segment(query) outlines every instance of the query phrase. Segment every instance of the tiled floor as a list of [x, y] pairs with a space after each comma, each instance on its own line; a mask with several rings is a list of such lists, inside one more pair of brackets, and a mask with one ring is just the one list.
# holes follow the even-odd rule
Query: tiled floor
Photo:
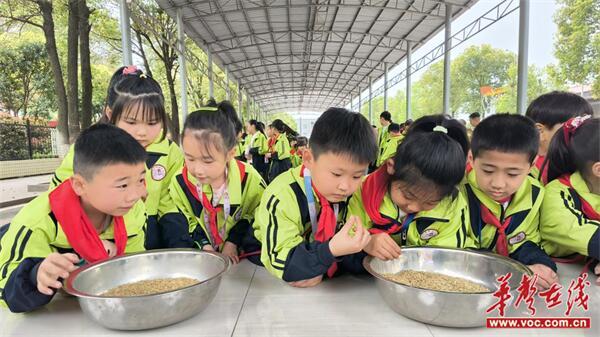
[[[215, 300], [207, 310], [188, 320], [165, 328], [138, 332], [122, 332], [108, 330], [94, 323], [85, 317], [74, 298], [59, 296], [45, 308], [29, 314], [13, 314], [4, 309], [0, 309], [0, 336], [73, 336], [77, 335], [96, 336], [118, 335], [171, 336], [373, 336], [425, 336], [429, 337], [456, 336], [600, 336], [600, 287], [592, 284], [587, 290], [590, 310], [586, 312], [576, 311], [571, 316], [592, 317], [592, 329], [507, 329], [503, 330], [482, 328], [474, 329], [453, 329], [426, 325], [400, 316], [388, 308], [377, 292], [373, 280], [366, 276], [345, 276], [327, 281], [312, 289], [295, 289], [272, 277], [263, 269], [244, 261], [230, 270], [223, 280]], [[571, 279], [577, 275], [582, 267], [573, 265], [560, 265], [561, 282], [566, 288]], [[553, 316], [549, 313], [538, 307], [541, 316]]]

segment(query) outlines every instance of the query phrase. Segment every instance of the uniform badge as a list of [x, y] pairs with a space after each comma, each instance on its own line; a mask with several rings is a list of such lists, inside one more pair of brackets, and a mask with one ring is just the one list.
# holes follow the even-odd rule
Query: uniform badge
[[509, 239], [508, 241], [510, 245], [514, 245], [523, 241], [526, 239], [526, 235], [525, 232], [522, 231], [517, 234]]
[[166, 174], [166, 170], [164, 166], [157, 164], [151, 168], [151, 175], [153, 180], [158, 181], [159, 181], [165, 178]]
[[437, 230], [433, 229], [428, 229], [423, 232], [420, 237], [423, 240], [428, 240], [438, 235], [439, 234]]

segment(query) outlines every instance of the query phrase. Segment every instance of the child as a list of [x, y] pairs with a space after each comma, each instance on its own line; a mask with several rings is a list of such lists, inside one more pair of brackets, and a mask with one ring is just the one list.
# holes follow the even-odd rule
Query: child
[[467, 131], [467, 136], [468, 134], [469, 139], [471, 139], [474, 130], [481, 121], [481, 114], [478, 112], [474, 112], [469, 115], [469, 122], [466, 127]]
[[362, 115], [340, 108], [330, 108], [319, 117], [314, 125], [310, 139], [309, 148], [303, 154], [304, 165], [290, 170], [277, 177], [266, 189], [256, 214], [262, 246], [261, 260], [270, 273], [296, 287], [311, 287], [321, 282], [324, 274], [332, 277], [338, 268], [352, 272], [362, 271], [362, 260], [365, 255], [361, 251], [369, 241], [370, 235], [356, 218], [346, 216], [348, 199], [359, 185], [369, 163], [375, 159], [377, 154], [377, 143], [371, 127], [366, 119]]
[[273, 181], [277, 176], [291, 168], [290, 153], [290, 145], [287, 136], [293, 132], [284, 122], [279, 119], [277, 119], [272, 122], [271, 127], [272, 137], [269, 141], [269, 151], [265, 156], [270, 162], [268, 177], [269, 182]]
[[388, 127], [392, 122], [391, 113], [387, 111], [383, 111], [380, 115], [380, 123], [381, 127], [378, 130], [378, 157], [376, 162], [379, 162], [379, 158], [380, 158], [383, 152], [384, 148], [389, 136]]
[[400, 245], [432, 245], [445, 247], [462, 248], [472, 246], [472, 240], [469, 240], [465, 223], [466, 201], [458, 193], [457, 186], [464, 177], [468, 144], [465, 127], [457, 121], [441, 115], [421, 117], [414, 123], [403, 142], [398, 146], [393, 158], [386, 161], [383, 166], [366, 178], [351, 199], [349, 213], [359, 217], [372, 234], [370, 243], [364, 248], [365, 252], [382, 260], [397, 258], [400, 254]]
[[140, 76], [143, 72], [138, 68], [134, 64], [129, 66], [124, 66], [120, 67], [115, 71], [111, 77], [107, 90], [103, 112], [100, 122], [108, 123], [110, 118], [108, 117], [110, 114], [118, 96], [118, 94], [115, 90], [116, 85], [125, 78], [129, 76]]
[[[237, 117], [237, 113], [231, 102], [227, 101], [222, 101], [220, 105], [219, 105], [221, 109], [226, 109], [230, 110], [224, 113], [229, 116], [236, 116], [232, 121], [237, 136], [236, 137], [237, 140], [235, 148], [235, 159], [241, 161], [245, 161], [245, 148], [244, 144], [246, 135], [242, 132], [244, 127], [241, 121]], [[217, 106], [217, 105], [212, 98], [209, 102], [209, 106]]]
[[[145, 201], [148, 214], [148, 221], [146, 231], [146, 249], [165, 248], [162, 238], [162, 232], [167, 230], [178, 222], [185, 222], [170, 198], [168, 191], [169, 182], [171, 178], [183, 165], [183, 156], [179, 147], [166, 137], [168, 123], [164, 103], [164, 98], [159, 84], [153, 79], [141, 73], [124, 76], [115, 86], [114, 91], [118, 96], [113, 105], [106, 112], [107, 122], [124, 130], [134, 137], [146, 150], [147, 154], [146, 165], [146, 180], [148, 195]], [[51, 183], [51, 189], [58, 185], [73, 174], [73, 147], [62, 161], [61, 165], [56, 171]]]
[[378, 168], [383, 165], [387, 159], [393, 157], [396, 152], [398, 145], [404, 137], [401, 132], [400, 124], [392, 123], [388, 127], [388, 138], [384, 145], [381, 153], [376, 164]]
[[189, 115], [185, 122], [182, 137], [182, 142], [185, 158], [185, 166], [171, 180], [170, 193], [178, 209], [186, 215], [189, 225], [172, 229], [168, 238], [169, 247], [197, 247], [204, 250], [216, 250], [227, 256], [235, 263], [239, 262], [240, 254], [256, 254], [249, 260], [259, 264], [260, 243], [255, 239], [251, 225], [254, 218], [254, 213], [266, 186], [260, 174], [250, 165], [234, 159], [236, 136], [234, 125], [236, 117], [229, 102], [224, 101], [214, 108], [206, 107]]
[[504, 114], [497, 114], [483, 120], [474, 130], [471, 145], [472, 149], [469, 158], [470, 163], [465, 184], [460, 188], [469, 205], [469, 233], [475, 242], [476, 248], [490, 250], [504, 256], [508, 256], [528, 266], [538, 277], [538, 284], [545, 289], [558, 280], [556, 274], [556, 265], [540, 247], [539, 218], [539, 211], [544, 195], [544, 190], [540, 183], [528, 175], [534, 163], [539, 145], [539, 138], [534, 122], [525, 116]]
[[126, 132], [111, 125], [101, 124], [90, 127], [81, 133], [74, 146], [74, 175], [49, 192], [40, 195], [26, 205], [14, 218], [0, 242], [0, 277], [1, 303], [14, 312], [27, 312], [48, 304], [63, 282], [82, 260], [91, 263], [108, 258], [107, 245], [116, 248], [116, 255], [144, 250], [144, 227], [146, 220], [144, 204], [140, 199], [146, 194], [144, 161], [147, 156], [142, 146]]
[[298, 167], [302, 165], [302, 160], [303, 154], [306, 149], [308, 144], [308, 140], [306, 137], [300, 136], [296, 138], [296, 140], [295, 147], [291, 156], [292, 166], [293, 168]]
[[261, 175], [265, 180], [267, 176], [267, 166], [265, 163], [265, 155], [268, 150], [267, 139], [264, 133], [264, 125], [253, 118], [246, 123], [246, 129], [248, 134], [247, 139], [247, 145], [245, 151], [245, 157]]
[[[547, 155], [548, 165], [548, 178], [550, 182], [546, 187], [545, 196], [541, 207], [540, 224], [543, 248], [551, 256], [559, 258], [568, 258], [578, 254], [600, 260], [600, 119], [588, 116], [572, 118], [563, 125], [554, 136]], [[596, 266], [595, 271], [596, 275], [600, 274], [600, 266]]]
[[554, 91], [542, 95], [533, 100], [527, 108], [526, 115], [534, 121], [540, 135], [540, 145], [535, 165], [530, 174], [532, 176], [544, 184], [548, 183], [547, 176], [547, 168], [542, 166], [552, 137], [565, 121], [573, 117], [593, 114], [593, 110], [590, 104], [582, 97], [572, 93], [558, 91]]

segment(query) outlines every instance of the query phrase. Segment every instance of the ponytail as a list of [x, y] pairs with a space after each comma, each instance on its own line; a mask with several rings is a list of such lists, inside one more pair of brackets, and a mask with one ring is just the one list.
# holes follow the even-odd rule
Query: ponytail
[[593, 118], [589, 115], [569, 119], [554, 135], [550, 144], [548, 152], [542, 168], [548, 166], [548, 182], [556, 179], [565, 174], [573, 174], [576, 170], [585, 174], [589, 168], [589, 163], [600, 162], [600, 134], [598, 131], [600, 128], [600, 118]]

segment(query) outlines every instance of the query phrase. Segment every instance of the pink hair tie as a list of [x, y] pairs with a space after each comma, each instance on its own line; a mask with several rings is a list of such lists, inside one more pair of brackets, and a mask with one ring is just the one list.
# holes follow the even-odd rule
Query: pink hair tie
[[563, 135], [565, 142], [568, 146], [572, 137], [576, 131], [584, 122], [592, 117], [591, 115], [587, 115], [583, 116], [573, 117], [563, 124]]
[[129, 75], [134, 74], [140, 70], [134, 65], [130, 65], [130, 66], [125, 67], [122, 72], [123, 75]]

